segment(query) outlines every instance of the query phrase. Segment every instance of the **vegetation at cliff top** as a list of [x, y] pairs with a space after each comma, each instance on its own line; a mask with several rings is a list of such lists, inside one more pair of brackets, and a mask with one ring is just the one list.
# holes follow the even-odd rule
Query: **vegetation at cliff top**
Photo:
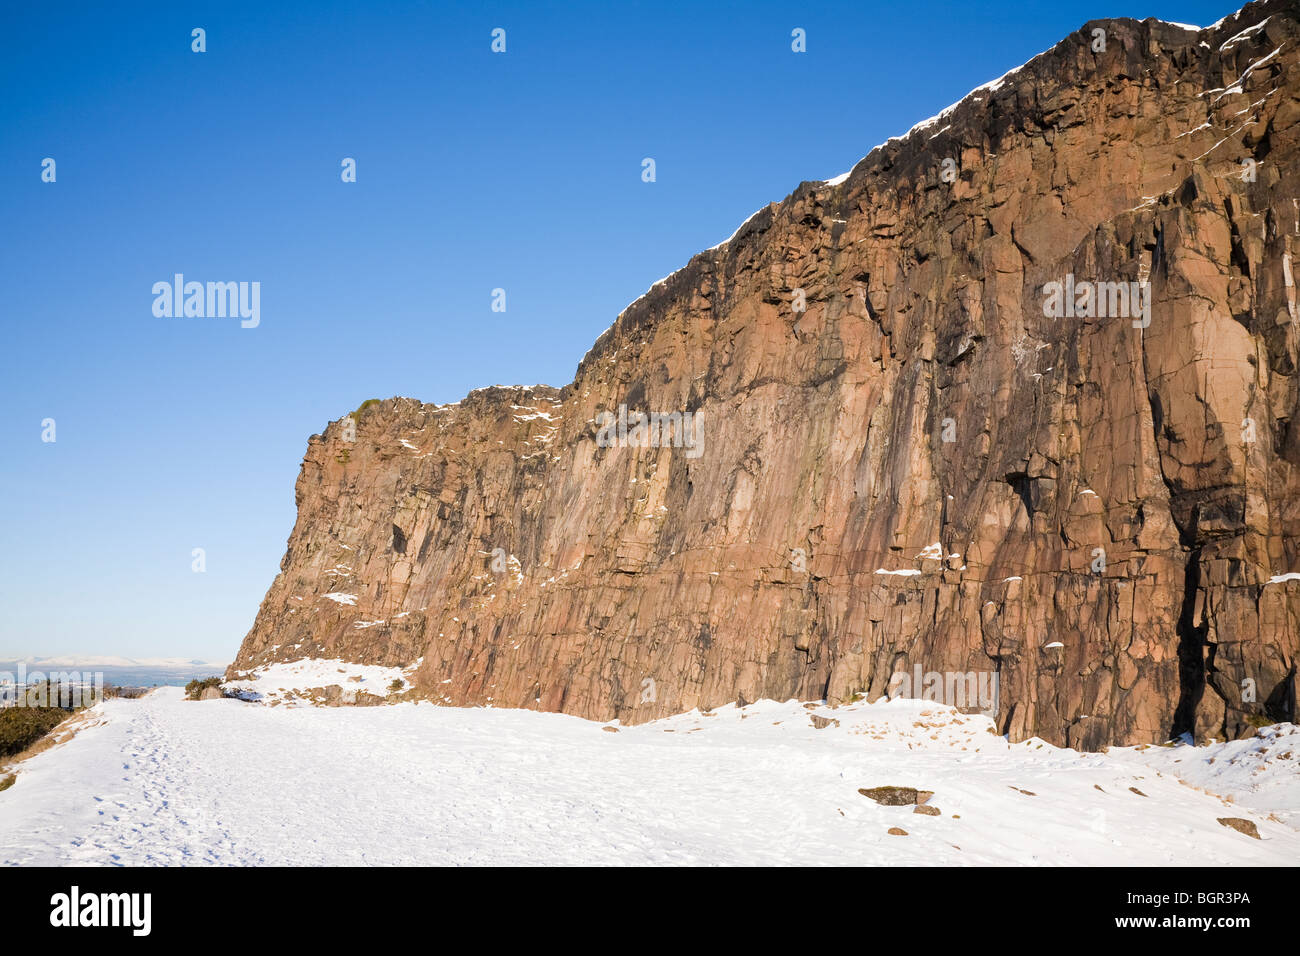
[[363, 411], [372, 406], [379, 404], [381, 400], [377, 398], [373, 398], [364, 401], [361, 403], [351, 417], [358, 420]]

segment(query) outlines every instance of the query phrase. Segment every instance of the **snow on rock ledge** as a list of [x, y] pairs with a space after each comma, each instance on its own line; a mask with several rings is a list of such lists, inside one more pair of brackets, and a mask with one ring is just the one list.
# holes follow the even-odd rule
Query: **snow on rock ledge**
[[303, 659], [296, 661], [275, 663], [243, 672], [223, 685], [227, 691], [247, 701], [257, 701], [271, 704], [292, 703], [354, 704], [372, 702], [403, 692], [409, 688], [409, 677], [419, 665], [419, 660], [404, 668], [352, 663], [337, 659]]

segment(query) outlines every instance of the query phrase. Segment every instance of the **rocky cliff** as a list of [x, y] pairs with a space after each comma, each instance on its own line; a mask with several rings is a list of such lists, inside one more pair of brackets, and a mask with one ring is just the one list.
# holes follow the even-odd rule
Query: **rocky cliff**
[[444, 407], [399, 397], [369, 405], [311, 438], [297, 485], [298, 517], [284, 561], [230, 672], [308, 656], [412, 667], [415, 694], [454, 704], [533, 708], [632, 722], [737, 700], [921, 694], [925, 675], [995, 678], [997, 723], [1011, 735], [1080, 747], [1242, 734], [1255, 722], [1295, 718], [1300, 622], [1300, 344], [1294, 273], [1300, 242], [1300, 24], [1294, 4], [1269, 0], [1202, 30], [1156, 21], [1100, 20], [862, 159], [845, 178], [804, 184], [631, 304], [581, 361], [572, 385], [483, 389]]

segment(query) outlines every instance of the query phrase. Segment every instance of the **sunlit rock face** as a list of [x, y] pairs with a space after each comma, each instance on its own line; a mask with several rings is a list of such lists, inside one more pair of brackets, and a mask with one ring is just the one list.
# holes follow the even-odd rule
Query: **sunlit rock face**
[[925, 696], [992, 712], [1003, 732], [1091, 750], [1109, 744], [1242, 735], [1264, 720], [1295, 719], [1300, 616], [1300, 340], [1295, 283], [1300, 246], [1300, 27], [1292, 4], [1266, 1], [1200, 31], [1157, 21], [1097, 20], [952, 109], [875, 149], [844, 178], [802, 185], [630, 305], [583, 359], [571, 385], [480, 389], [453, 406], [387, 399], [336, 421], [310, 441], [297, 485], [298, 517], [281, 568], [231, 671], [311, 656], [412, 669], [413, 694], [453, 704], [543, 709], [634, 722], [737, 700]]

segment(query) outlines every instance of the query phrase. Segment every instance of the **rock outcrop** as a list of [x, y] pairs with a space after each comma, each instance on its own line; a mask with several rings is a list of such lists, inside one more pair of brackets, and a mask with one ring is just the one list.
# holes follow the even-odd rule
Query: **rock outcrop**
[[[310, 655], [416, 668], [415, 692], [449, 704], [533, 708], [634, 722], [738, 700], [848, 698], [977, 686], [989, 674], [994, 699], [963, 702], [995, 710], [1000, 730], [1081, 748], [1245, 733], [1265, 720], [1295, 719], [1300, 615], [1300, 337], [1295, 276], [1300, 243], [1300, 24], [1294, 4], [1268, 0], [1200, 31], [1154, 20], [1095, 20], [1027, 64], [867, 155], [845, 178], [804, 184], [631, 304], [581, 361], [572, 385], [481, 389], [446, 407], [400, 398], [373, 403], [311, 437], [297, 485], [298, 517], [282, 565], [230, 672]], [[658, 415], [653, 428], [637, 428], [637, 412]]]

